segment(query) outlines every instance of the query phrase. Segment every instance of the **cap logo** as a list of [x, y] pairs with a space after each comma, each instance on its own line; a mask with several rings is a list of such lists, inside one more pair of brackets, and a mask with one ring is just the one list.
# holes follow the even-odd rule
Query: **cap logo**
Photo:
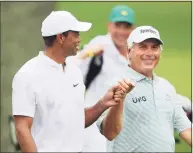
[[151, 29], [142, 29], [141, 28], [140, 33], [148, 33], [149, 32], [154, 34], [157, 35], [156, 31], [155, 31]]
[[128, 14], [126, 11], [121, 11], [121, 13], [124, 17], [125, 16]]

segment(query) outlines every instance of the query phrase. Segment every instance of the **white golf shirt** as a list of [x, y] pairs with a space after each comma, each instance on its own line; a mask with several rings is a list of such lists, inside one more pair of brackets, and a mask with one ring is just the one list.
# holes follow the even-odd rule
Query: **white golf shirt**
[[83, 140], [84, 134], [85, 120], [84, 105], [84, 95], [85, 87], [83, 83], [83, 79], [82, 74], [80, 70], [73, 61], [73, 58], [66, 59], [66, 65], [63, 71], [62, 65], [57, 63], [48, 57], [43, 54], [41, 51], [38, 56], [28, 61], [16, 74], [13, 80], [12, 89], [13, 87], [12, 99], [13, 111], [13, 115], [19, 115], [28, 116], [33, 118], [32, 133], [35, 143], [39, 152], [78, 152], [82, 151]]
[[[105, 90], [105, 92], [101, 89], [105, 88], [105, 82], [110, 79], [111, 79], [123, 71], [128, 69], [128, 62], [125, 57], [122, 56], [117, 49], [112, 41], [110, 34], [106, 34], [108, 35], [104, 35], [98, 36], [91, 40], [88, 45], [82, 50], [85, 51], [89, 48], [95, 47], [97, 45], [102, 45], [104, 48], [103, 58], [104, 60], [101, 71], [93, 81], [90, 86], [86, 92], [85, 97], [85, 103], [86, 107], [88, 107], [94, 105], [106, 92]], [[85, 129], [85, 144], [84, 142], [83, 152], [105, 152], [106, 150], [106, 139], [99, 131], [95, 123], [89, 127]], [[80, 63], [80, 67], [84, 77], [85, 79], [86, 73], [87, 75], [89, 65], [91, 58], [87, 58], [89, 59], [83, 61]]]

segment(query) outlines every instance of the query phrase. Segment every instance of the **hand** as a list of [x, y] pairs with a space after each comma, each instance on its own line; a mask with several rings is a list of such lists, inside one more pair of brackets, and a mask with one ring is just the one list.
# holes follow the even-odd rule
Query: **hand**
[[101, 55], [104, 51], [104, 47], [102, 45], [98, 45], [90, 49], [92, 51], [94, 56], [96, 56]]
[[123, 79], [119, 81], [118, 84], [121, 89], [116, 91], [115, 90], [114, 98], [115, 102], [119, 103], [123, 101], [124, 101], [124, 100], [126, 96], [135, 86], [133, 83], [128, 80], [124, 79]]
[[104, 51], [104, 49], [102, 45], [95, 45], [97, 46], [87, 47], [86, 47], [85, 51], [79, 53], [77, 57], [78, 57], [78, 58], [83, 60], [88, 58], [89, 57], [97, 56], [101, 55]]
[[130, 92], [134, 87], [135, 85], [128, 80], [124, 79], [123, 79], [117, 83], [119, 84], [115, 86], [114, 86], [108, 90], [108, 92], [106, 94], [100, 101], [103, 107], [107, 109], [107, 108], [117, 105], [125, 99], [126, 94]]

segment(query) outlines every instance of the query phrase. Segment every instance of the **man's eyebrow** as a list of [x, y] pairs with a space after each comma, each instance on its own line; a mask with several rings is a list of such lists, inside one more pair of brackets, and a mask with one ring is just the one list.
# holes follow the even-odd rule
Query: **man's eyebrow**
[[152, 45], [155, 46], [159, 46], [161, 45], [157, 42], [156, 42]]
[[144, 43], [139, 43], [138, 46], [144, 46], [146, 44]]

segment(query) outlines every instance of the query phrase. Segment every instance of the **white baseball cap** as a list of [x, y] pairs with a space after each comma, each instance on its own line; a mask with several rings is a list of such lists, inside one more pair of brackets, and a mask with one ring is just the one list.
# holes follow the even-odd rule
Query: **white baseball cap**
[[92, 24], [91, 23], [78, 21], [75, 16], [73, 16], [70, 12], [64, 11], [52, 11], [44, 20], [42, 23], [41, 32], [43, 37], [50, 36], [60, 34], [64, 32], [69, 31], [69, 30], [81, 32], [82, 31], [87, 31], [91, 28]]
[[163, 41], [161, 40], [159, 32], [154, 27], [150, 26], [140, 26], [138, 27], [132, 31], [127, 41], [129, 49], [131, 46], [132, 48], [133, 43], [140, 43], [145, 40], [152, 38], [157, 39], [159, 41], [161, 45], [163, 45]]

